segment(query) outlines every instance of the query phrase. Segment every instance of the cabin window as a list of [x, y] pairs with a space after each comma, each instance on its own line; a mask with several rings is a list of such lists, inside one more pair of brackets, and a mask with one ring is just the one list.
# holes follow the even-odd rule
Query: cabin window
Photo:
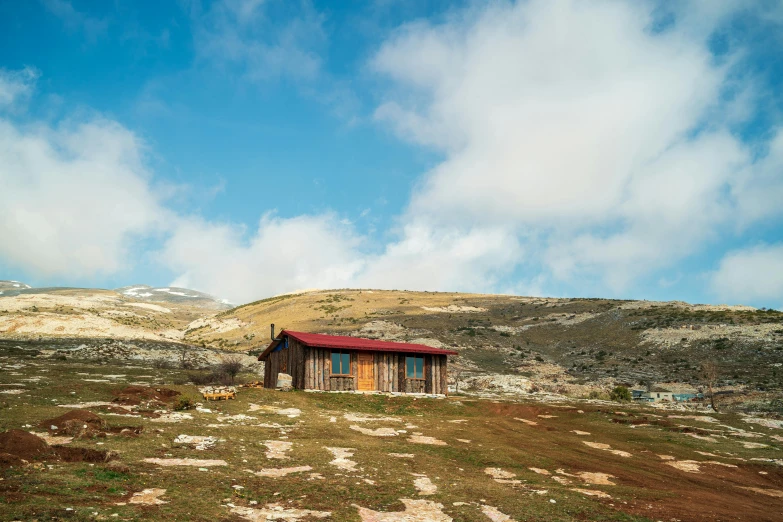
[[406, 356], [406, 377], [410, 379], [422, 379], [424, 378], [423, 374], [424, 360], [423, 356]]
[[332, 359], [331, 374], [334, 375], [351, 375], [350, 359], [351, 360], [350, 352], [342, 351], [332, 351], [331, 354]]

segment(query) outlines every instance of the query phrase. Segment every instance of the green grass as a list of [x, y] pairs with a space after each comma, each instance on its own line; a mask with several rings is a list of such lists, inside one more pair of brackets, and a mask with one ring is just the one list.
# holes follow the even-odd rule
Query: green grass
[[[175, 424], [156, 423], [144, 418], [104, 417], [112, 426], [144, 424], [145, 429], [139, 437], [114, 436], [76, 441], [72, 445], [116, 451], [129, 471], [119, 471], [103, 464], [48, 462], [43, 465], [2, 471], [0, 486], [0, 519], [47, 519], [94, 520], [96, 516], [131, 520], [237, 520], [226, 505], [272, 504], [332, 512], [335, 521], [358, 521], [356, 505], [382, 511], [402, 510], [401, 498], [423, 498], [443, 504], [445, 512], [458, 521], [488, 520], [479, 512], [479, 504], [493, 505], [516, 520], [626, 520], [670, 519], [676, 515], [664, 510], [686, 484], [691, 492], [714, 487], [704, 475], [689, 475], [664, 466], [656, 454], [669, 454], [681, 459], [710, 460], [695, 451], [727, 451], [740, 458], [768, 456], [778, 458], [777, 444], [765, 436], [772, 431], [755, 425], [768, 449], [744, 449], [737, 438], [716, 445], [682, 434], [679, 424], [711, 430], [716, 426], [682, 418], [638, 427], [614, 422], [662, 413], [630, 405], [607, 408], [580, 404], [566, 408], [532, 402], [509, 403], [460, 397], [436, 399], [240, 389], [237, 400], [205, 404], [215, 413], [188, 412], [195, 418]], [[40, 375], [42, 380], [30, 383], [24, 395], [1, 395], [0, 426], [2, 430], [30, 425], [64, 413], [55, 403], [111, 400], [114, 391], [129, 381], [147, 381], [156, 386], [182, 378], [183, 374], [175, 370], [85, 364], [26, 358], [0, 358], [0, 364], [25, 363], [29, 366], [0, 372], [0, 384]], [[616, 486], [564, 485], [529, 470], [530, 466], [549, 470], [609, 472], [616, 477]], [[350, 429], [345, 413], [395, 417], [399, 422], [360, 423], [369, 428], [384, 426], [407, 431], [395, 437], [372, 437]], [[160, 467], [140, 462], [147, 457], [225, 459], [230, 466], [210, 468], [207, 473], [191, 467]], [[245, 470], [308, 465], [324, 477], [323, 481], [302, 473], [273, 479], [255, 476]], [[352, 448], [360, 472], [346, 472], [333, 467], [326, 446]], [[203, 452], [171, 443], [178, 434], [217, 436], [225, 441]], [[124, 505], [132, 493], [147, 488], [165, 488], [164, 504], [157, 506]], [[280, 440], [283, 431], [293, 445], [288, 461], [266, 459], [264, 440]], [[769, 480], [783, 480], [778, 467], [759, 463], [749, 470], [732, 471], [735, 477], [726, 481], [760, 480], [759, 469], [768, 471]], [[589, 431], [591, 439], [634, 454], [629, 460], [587, 446], [571, 430]], [[434, 496], [420, 497], [413, 485], [413, 473], [424, 474], [439, 488]], [[249, 404], [301, 409], [302, 415], [296, 418], [249, 410]], [[515, 474], [521, 485], [495, 483], [483, 470], [494, 466]], [[219, 427], [218, 414], [255, 416], [256, 421]], [[444, 440], [447, 446], [416, 444], [406, 439], [414, 432]], [[570, 489], [577, 486], [611, 493], [611, 501], [587, 497]], [[123, 384], [83, 381], [109, 374], [126, 374]], [[749, 429], [739, 416], [722, 415], [719, 422]], [[193, 396], [196, 388], [188, 385], [167, 386]], [[414, 460], [392, 458], [389, 453], [415, 453]], [[659, 506], [648, 519], [641, 506]], [[747, 495], [743, 490], [728, 488], [726, 495]], [[514, 419], [523, 418], [539, 423], [532, 427]], [[613, 415], [621, 408], [635, 417]], [[274, 423], [284, 430], [256, 425]], [[556, 415], [547, 420], [537, 415]]]

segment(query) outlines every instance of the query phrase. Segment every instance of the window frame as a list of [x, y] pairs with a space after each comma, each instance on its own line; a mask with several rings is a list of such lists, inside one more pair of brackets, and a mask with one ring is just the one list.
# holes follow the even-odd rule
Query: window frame
[[[405, 378], [409, 380], [426, 380], [425, 373], [425, 359], [424, 355], [412, 355], [405, 355]], [[414, 375], [413, 377], [409, 376], [408, 371], [408, 360], [413, 358], [414, 362], [413, 365]], [[421, 359], [421, 377], [416, 377], [416, 359]]]
[[[330, 376], [341, 377], [352, 377], [353, 359], [352, 355], [350, 351], [344, 350], [335, 349], [330, 351]], [[347, 354], [348, 356], [348, 373], [338, 373], [334, 372], [334, 359], [332, 355], [336, 353], [340, 354], [341, 368], [342, 370], [342, 355]]]

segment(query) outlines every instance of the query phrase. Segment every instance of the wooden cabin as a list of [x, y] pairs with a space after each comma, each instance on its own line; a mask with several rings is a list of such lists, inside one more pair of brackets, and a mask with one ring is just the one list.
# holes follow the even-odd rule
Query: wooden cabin
[[447, 394], [447, 356], [458, 352], [418, 344], [391, 342], [344, 336], [338, 336], [282, 330], [258, 359], [265, 362], [264, 388], [276, 388], [278, 373], [291, 374], [293, 388], [329, 391], [371, 391], [436, 394]]

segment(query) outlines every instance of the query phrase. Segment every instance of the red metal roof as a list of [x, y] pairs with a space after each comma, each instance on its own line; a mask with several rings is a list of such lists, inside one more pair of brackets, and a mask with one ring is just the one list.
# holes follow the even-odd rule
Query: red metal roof
[[346, 336], [340, 336], [299, 332], [288, 330], [282, 330], [279, 336], [287, 335], [310, 347], [352, 349], [359, 350], [435, 354], [450, 355], [457, 355], [459, 352], [436, 348], [420, 344], [393, 342]]

